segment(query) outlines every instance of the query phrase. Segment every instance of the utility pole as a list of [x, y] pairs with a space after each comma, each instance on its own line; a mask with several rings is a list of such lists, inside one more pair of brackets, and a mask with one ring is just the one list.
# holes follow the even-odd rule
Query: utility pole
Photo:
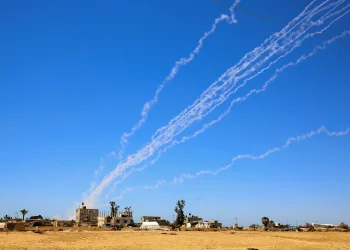
[[173, 215], [173, 224], [174, 222], [174, 213]]
[[237, 218], [237, 217], [233, 218], [235, 219], [235, 223], [238, 227]]

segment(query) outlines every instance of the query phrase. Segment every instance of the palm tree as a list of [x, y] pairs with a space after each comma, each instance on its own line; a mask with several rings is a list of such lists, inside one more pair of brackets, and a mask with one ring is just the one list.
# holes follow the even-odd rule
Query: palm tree
[[23, 221], [25, 216], [29, 211], [25, 209], [20, 210], [21, 214], [22, 212], [23, 219]]
[[116, 205], [114, 201], [110, 201], [111, 209], [111, 215], [110, 213], [111, 217], [116, 217], [115, 205]]
[[263, 217], [261, 218], [262, 222], [262, 223], [265, 227], [265, 231], [267, 231], [267, 229], [269, 222], [270, 221], [268, 217]]

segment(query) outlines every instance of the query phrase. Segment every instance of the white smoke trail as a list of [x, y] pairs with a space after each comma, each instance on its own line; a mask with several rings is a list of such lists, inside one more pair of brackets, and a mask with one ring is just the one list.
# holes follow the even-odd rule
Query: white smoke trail
[[[172, 138], [170, 140], [175, 136], [179, 134], [185, 129], [192, 123], [197, 120], [200, 120], [211, 112], [218, 106], [224, 102], [228, 97], [228, 95], [224, 96], [225, 93], [220, 96], [220, 97], [213, 101], [212, 101], [208, 104], [202, 105], [198, 105], [190, 110], [191, 111], [186, 114], [182, 116], [180, 116], [181, 120], [176, 121], [174, 125], [173, 123], [168, 130], [170, 130], [181, 121], [188, 123], [186, 124], [180, 123], [179, 128], [180, 126], [180, 130], [176, 132], [172, 130], [173, 134], [169, 137], [169, 134], [164, 133], [166, 137], [170, 138]], [[301, 36], [304, 33], [313, 26], [315, 25], [313, 24], [310, 26], [297, 36], [294, 40]], [[197, 113], [192, 111], [197, 107], [202, 108], [202, 110], [197, 111]], [[338, 6], [336, 6], [330, 11], [320, 18], [318, 21], [325, 17], [331, 11]], [[211, 107], [209, 106], [213, 106], [211, 109], [205, 113], [202, 112]], [[264, 61], [265, 61], [271, 57], [271, 53], [269, 56], [264, 59]], [[228, 80], [220, 87], [218, 88], [223, 88], [221, 87], [226, 84], [230, 81]], [[254, 65], [251, 70], [247, 70], [252, 72], [254, 67], [254, 71], [256, 69]], [[280, 48], [282, 48], [288, 45], [288, 44], [292, 42], [292, 40], [285, 45]], [[210, 96], [214, 95], [217, 90], [219, 89], [216, 89]], [[194, 116], [191, 121], [191, 119], [187, 116], [190, 116], [190, 115]], [[205, 99], [209, 99], [208, 98], [204, 98], [204, 100], [202, 100], [200, 104], [205, 101]], [[235, 84], [239, 79], [237, 77], [238, 80], [235, 80]], [[244, 73], [244, 77], [248, 74]], [[215, 102], [219, 102], [214, 105], [214, 106], [213, 105]], [[279, 49], [274, 52], [274, 53], [279, 50]], [[228, 91], [231, 89], [230, 87]]]
[[[313, 15], [313, 13], [318, 13], [317, 10], [324, 4], [329, 1], [324, 2], [319, 6], [311, 11], [307, 12], [307, 11], [312, 5], [316, 1], [313, 1], [295, 18], [284, 27], [280, 32], [276, 32], [267, 39], [259, 46], [252, 51], [246, 54], [236, 65], [232, 67], [228, 70], [215, 82], [206, 89], [201, 95], [193, 104], [189, 106], [177, 116], [170, 121], [167, 125], [160, 128], [156, 131], [152, 137], [152, 140], [161, 133], [165, 131], [169, 126], [176, 124], [179, 120], [184, 114], [189, 113], [192, 109], [203, 101], [211, 97], [213, 92], [216, 93], [220, 88], [216, 86], [219, 82], [225, 81], [225, 83], [229, 82], [231, 76], [236, 74], [247, 67], [251, 62], [255, 61], [258, 57], [269, 49], [274, 50], [274, 46], [280, 39], [284, 37], [294, 28], [298, 25], [304, 20]], [[299, 21], [297, 24], [294, 25], [292, 24]], [[303, 17], [302, 21], [299, 20]], [[306, 15], [305, 13], [307, 13], [306, 17], [304, 17]]]
[[[251, 94], [255, 93], [259, 93], [265, 91], [269, 84], [270, 83], [277, 78], [278, 75], [285, 69], [292, 66], [296, 66], [298, 64], [302, 61], [307, 59], [309, 57], [313, 56], [318, 50], [322, 50], [326, 48], [326, 45], [328, 45], [344, 36], [349, 34], [349, 31], [345, 31], [340, 35], [332, 38], [324, 42], [322, 47], [318, 46], [311, 53], [306, 56], [304, 55], [299, 58], [295, 63], [289, 63], [280, 68], [275, 71], [276, 73], [267, 81], [262, 89], [258, 90], [255, 89], [250, 91], [245, 97], [236, 98], [236, 99], [232, 101], [228, 109], [216, 119], [207, 124], [203, 125], [202, 129], [198, 130], [191, 136], [186, 136], [182, 137], [181, 141], [175, 140], [172, 143], [159, 152], [163, 153], [174, 146], [185, 142], [190, 139], [193, 139], [213, 125], [218, 122], [222, 119], [229, 114], [234, 104], [241, 102], [247, 99]], [[262, 71], [252, 77], [245, 80], [243, 84], [239, 85], [233, 92], [229, 93], [230, 94], [234, 93], [246, 84], [246, 82], [252, 79]], [[322, 32], [316, 32], [309, 35], [312, 36], [316, 34], [321, 34], [324, 30], [323, 28]], [[291, 49], [293, 50], [300, 45], [296, 45]], [[346, 14], [350, 11], [345, 12], [340, 18]], [[269, 67], [274, 63], [270, 63]], [[152, 163], [156, 162], [153, 159]], [[280, 57], [286, 57], [282, 56]]]
[[[175, 146], [183, 143], [191, 139], [196, 138], [200, 134], [204, 132], [212, 126], [220, 121], [226, 116], [230, 113], [234, 105], [234, 104], [245, 101], [248, 98], [253, 94], [257, 94], [265, 91], [271, 82], [275, 80], [281, 72], [282, 73], [285, 69], [293, 66], [297, 66], [300, 62], [304, 61], [313, 56], [319, 51], [326, 50], [327, 46], [331, 44], [335, 41], [349, 34], [350, 34], [349, 30], [344, 31], [339, 35], [334, 37], [326, 41], [320, 46], [316, 46], [309, 54], [300, 56], [295, 62], [290, 62], [279, 68], [275, 70], [275, 74], [266, 81], [262, 88], [258, 89], [253, 89], [243, 97], [239, 97], [233, 100], [230, 104], [226, 111], [221, 114], [218, 118], [210, 122], [203, 125], [201, 129], [196, 131], [190, 136], [183, 136], [181, 140], [174, 140], [171, 144], [164, 148], [158, 151], [158, 155], [155, 159], [150, 162], [150, 164], [154, 164], [161, 156], [165, 152]], [[244, 83], [236, 88], [239, 88], [246, 83]], [[312, 33], [314, 34], [318, 32]]]
[[[174, 123], [164, 132], [155, 139], [150, 143], [136, 153], [127, 157], [127, 159], [119, 164], [118, 165], [115, 170], [105, 177], [101, 183], [95, 188], [88, 198], [92, 200], [101, 193], [102, 190], [115, 178], [119, 176], [129, 167], [137, 165], [148, 158], [153, 155], [155, 151], [159, 149], [162, 146], [170, 142], [174, 136], [183, 131], [189, 124], [183, 124], [179, 123], [178, 127], [174, 127]], [[260, 49], [263, 51], [258, 53], [253, 54], [256, 56], [252, 59], [254, 60], [263, 53], [267, 51], [269, 48], [273, 47], [276, 43], [293, 29], [297, 26], [295, 24], [291, 29], [287, 30], [285, 28], [275, 36], [272, 36], [272, 38], [279, 37], [277, 40], [266, 48]], [[240, 71], [247, 67], [253, 61], [243, 63], [243, 66], [237, 71]], [[320, 5], [313, 10], [314, 11], [329, 1], [325, 1]], [[300, 20], [297, 25], [304, 20], [307, 16]], [[194, 113], [191, 109], [188, 113]], [[297, 38], [301, 35], [298, 33]], [[210, 95], [214, 95], [213, 91]], [[256, 52], [260, 50], [255, 49]], [[295, 19], [300, 19], [299, 17]], [[175, 131], [178, 129], [180, 131]]]
[[258, 56], [265, 52], [266, 47], [274, 47], [271, 45], [276, 44], [277, 39], [280, 39], [281, 37], [286, 35], [288, 29], [294, 23], [300, 19], [307, 14], [310, 15], [313, 13], [318, 13], [317, 11], [321, 6], [312, 10], [313, 11], [306, 11], [311, 7], [315, 1], [315, 0], [305, 7], [303, 11], [283, 28], [280, 32], [276, 32], [267, 39], [259, 46], [252, 51], [248, 53], [234, 66], [228, 70], [215, 82], [208, 87], [193, 104], [189, 106], [177, 116], [170, 121], [167, 125], [160, 128], [156, 131], [152, 137], [152, 140], [162, 132], [169, 126], [177, 122], [180, 117], [191, 109], [198, 104], [201, 100], [207, 96], [209, 92], [213, 90], [217, 90], [216, 85], [221, 82], [226, 78], [233, 74], [231, 73], [236, 71], [240, 68], [246, 65]]
[[168, 82], [172, 80], [178, 72], [181, 66], [185, 66], [194, 59], [195, 55], [197, 55], [202, 47], [205, 39], [207, 39], [210, 35], [214, 33], [219, 23], [225, 20], [230, 24], [237, 23], [234, 13], [234, 8], [239, 4], [241, 0], [236, 0], [230, 8], [231, 16], [226, 15], [222, 14], [220, 17], [215, 19], [211, 29], [204, 33], [203, 37], [199, 41], [197, 46], [190, 54], [188, 58], [184, 57], [179, 60], [175, 62], [175, 66], [171, 70], [169, 74], [158, 87], [152, 100], [145, 103], [141, 112], [141, 119], [134, 125], [129, 133], [124, 133], [120, 140], [121, 149], [118, 155], [120, 159], [122, 156], [125, 145], [127, 142], [127, 138], [133, 135], [146, 121], [148, 114], [150, 110], [158, 100], [159, 95]]
[[[254, 72], [258, 68], [264, 63], [268, 61], [276, 52], [280, 51], [284, 51], [283, 49], [288, 45], [295, 41], [299, 37], [306, 32], [316, 24], [321, 24], [328, 13], [329, 13], [339, 5], [343, 2], [341, 2], [332, 9], [327, 13], [320, 18], [317, 22], [311, 24], [307, 29], [303, 29], [303, 32], [299, 34], [291, 41], [290, 41], [281, 47], [275, 50], [274, 52], [267, 56], [261, 61], [257, 63], [248, 70], [241, 75], [237, 77], [232, 75], [229, 80], [224, 83], [221, 87], [229, 82], [234, 77], [234, 83], [226, 89], [224, 93], [219, 96], [221, 97], [210, 102], [203, 107], [205, 113], [202, 111], [200, 111], [200, 115], [196, 117], [188, 123], [191, 123], [197, 120], [201, 120], [205, 116], [212, 112], [217, 107], [227, 100], [230, 95], [236, 91], [230, 92], [231, 90], [236, 84], [239, 80], [245, 77], [250, 73]], [[292, 48], [292, 50], [279, 57], [278, 59], [271, 63], [265, 68], [258, 73], [248, 79], [248, 81], [256, 77], [268, 69], [282, 58], [283, 58], [291, 52], [297, 47], [301, 45], [301, 42], [312, 35], [308, 34], [304, 39], [295, 42], [300, 44], [298, 44]], [[206, 108], [212, 106], [209, 110], [205, 112]], [[334, 21], [332, 23], [343, 16], [348, 13], [346, 13], [338, 18]], [[318, 33], [322, 33], [325, 29], [324, 29]], [[327, 29], [330, 25], [326, 27]], [[217, 91], [216, 89], [214, 93]]]
[[337, 136], [342, 136], [347, 135], [350, 131], [350, 127], [344, 131], [338, 132], [330, 132], [322, 125], [318, 130], [309, 132], [309, 133], [301, 135], [294, 137], [289, 137], [284, 145], [267, 150], [265, 153], [256, 156], [247, 154], [238, 155], [231, 159], [231, 163], [227, 165], [216, 170], [202, 170], [193, 174], [183, 174], [178, 177], [174, 177], [172, 181], [164, 181], [166, 180], [159, 181], [153, 186], [146, 185], [143, 189], [156, 189], [165, 184], [177, 184], [182, 183], [186, 179], [191, 179], [207, 174], [215, 175], [215, 176], [221, 172], [230, 168], [235, 164], [235, 162], [241, 159], [245, 159], [258, 160], [263, 159], [272, 154], [288, 147], [293, 143], [291, 142], [297, 142], [312, 138], [314, 136], [323, 133], [327, 135], [332, 137]]

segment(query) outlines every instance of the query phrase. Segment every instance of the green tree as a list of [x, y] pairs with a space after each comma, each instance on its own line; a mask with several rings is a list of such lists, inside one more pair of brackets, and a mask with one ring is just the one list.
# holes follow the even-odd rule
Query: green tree
[[268, 217], [262, 217], [261, 219], [263, 226], [264, 224], [265, 230], [266, 231], [267, 231], [269, 223], [269, 221], [270, 221]]
[[20, 212], [22, 213], [23, 221], [25, 216], [29, 211], [25, 209], [24, 209], [20, 210]]
[[176, 221], [175, 220], [176, 225], [181, 226], [184, 224], [185, 219], [184, 210], [183, 210], [185, 206], [185, 201], [183, 200], [178, 200], [176, 204], [176, 206], [174, 210], [176, 213], [177, 214]]

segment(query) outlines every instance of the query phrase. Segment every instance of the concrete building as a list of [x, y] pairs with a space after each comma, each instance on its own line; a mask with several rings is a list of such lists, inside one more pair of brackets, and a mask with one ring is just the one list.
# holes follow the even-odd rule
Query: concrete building
[[74, 220], [53, 220], [55, 221], [51, 221], [51, 226], [58, 227], [71, 227], [75, 225], [76, 224]]
[[109, 217], [98, 217], [98, 227], [105, 227], [122, 226], [126, 226], [131, 223], [132, 217], [124, 217], [116, 216], [118, 217], [113, 217], [107, 216]]
[[206, 221], [202, 220], [198, 222], [195, 226], [197, 228], [209, 228], [210, 227], [209, 222], [210, 221]]
[[141, 223], [146, 222], [157, 222], [160, 226], [164, 226], [168, 225], [168, 221], [158, 216], [142, 216], [141, 219]]
[[331, 224], [324, 224], [316, 223], [312, 223], [312, 227], [313, 226], [316, 228], [322, 228], [333, 227], [337, 227], [337, 225]]
[[116, 217], [109, 216], [103, 215], [105, 216], [99, 216], [98, 219], [98, 224], [97, 222], [98, 227], [105, 227], [122, 226], [126, 226], [132, 223], [133, 221], [132, 213], [128, 212], [121, 212], [116, 214]]
[[12, 231], [25, 231], [25, 224], [23, 223], [7, 223], [6, 228], [7, 226], [7, 230]]
[[142, 226], [141, 224], [140, 229], [147, 230], [156, 230], [160, 228], [158, 223], [155, 221], [150, 222], [146, 221], [147, 222], [142, 222]]
[[83, 224], [92, 225], [97, 224], [99, 211], [98, 209], [88, 209], [82, 202], [82, 205], [77, 209], [76, 210], [76, 223], [79, 224]]
[[185, 224], [191, 223], [192, 224], [196, 224], [201, 221], [203, 220], [203, 219], [197, 216], [193, 215], [186, 217], [185, 220]]
[[197, 216], [193, 215], [189, 216], [186, 216], [185, 219], [184, 224], [185, 224], [187, 228], [196, 227], [196, 225], [202, 221], [203, 221], [203, 219]]
[[156, 221], [161, 219], [161, 217], [157, 216], [142, 216], [141, 219], [142, 224], [143, 222], [147, 222], [147, 221], [149, 222]]
[[212, 228], [221, 228], [222, 227], [222, 223], [220, 223], [216, 220], [209, 220], [209, 227]]
[[3, 222], [0, 222], [0, 231], [6, 231], [7, 229], [7, 223]]

